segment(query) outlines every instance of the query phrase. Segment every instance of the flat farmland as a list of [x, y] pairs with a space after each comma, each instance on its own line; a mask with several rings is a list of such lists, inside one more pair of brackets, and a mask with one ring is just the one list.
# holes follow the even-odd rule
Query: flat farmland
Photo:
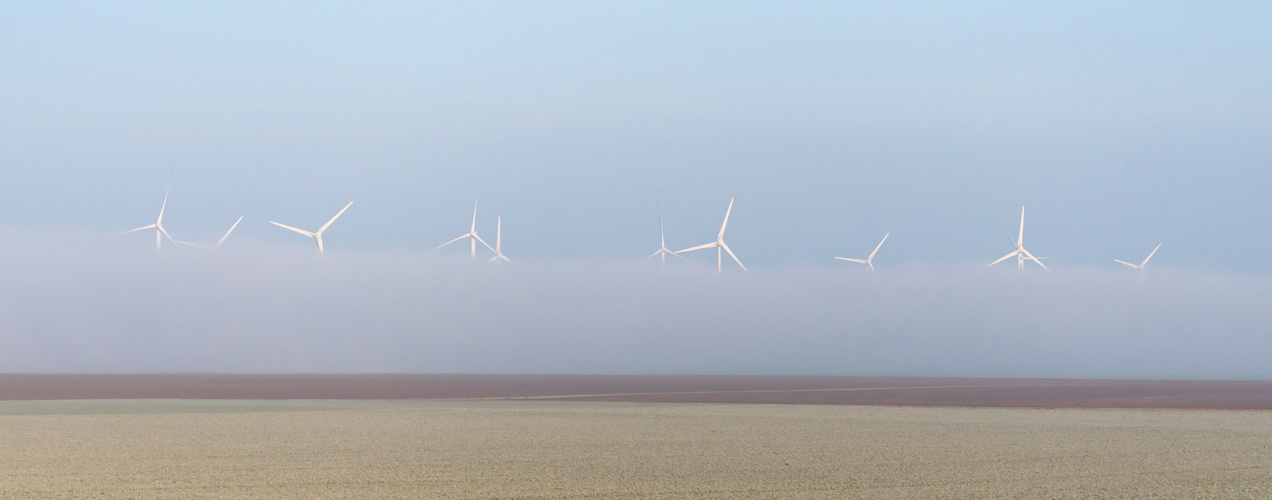
[[281, 399], [406, 400], [528, 400], [771, 404], [870, 405], [1032, 408], [1123, 408], [1272, 410], [1272, 381], [1131, 380], [1077, 379], [713, 375], [511, 375], [489, 374], [0, 374], [0, 400], [83, 399]]
[[1272, 413], [1262, 411], [1126, 410], [521, 401], [247, 400], [97, 400], [0, 401], [0, 498], [928, 498], [1265, 498], [1272, 497]]

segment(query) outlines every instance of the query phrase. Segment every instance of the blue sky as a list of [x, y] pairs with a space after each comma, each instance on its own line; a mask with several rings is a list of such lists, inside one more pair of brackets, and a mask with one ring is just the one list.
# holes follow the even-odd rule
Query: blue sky
[[54, 226], [113, 233], [150, 223], [173, 171], [167, 226], [178, 238], [211, 241], [242, 214], [241, 238], [309, 248], [267, 220], [315, 228], [350, 200], [356, 204], [327, 234], [329, 252], [422, 252], [467, 230], [473, 196], [481, 195], [479, 232], [493, 236], [495, 214], [503, 217], [506, 254], [534, 260], [641, 258], [657, 248], [656, 199], [661, 199], [669, 246], [677, 249], [711, 241], [730, 197], [737, 199], [726, 240], [750, 267], [837, 266], [830, 256], [866, 254], [886, 231], [893, 233], [876, 262], [884, 267], [986, 263], [1011, 250], [995, 220], [1012, 229], [1022, 205], [1028, 206], [1026, 245], [1036, 254], [1063, 258], [1056, 267], [1113, 266], [1112, 258], [1137, 261], [1162, 242], [1156, 265], [1207, 271], [1263, 274], [1271, 270], [1268, 189], [1270, 183], [1272, 8], [1263, 3], [1075, 2], [1039, 5], [1011, 2], [767, 3], [703, 2], [350, 3], [220, 2], [212, 4], [52, 2], [0, 6], [0, 151], [0, 225], [25, 230]]

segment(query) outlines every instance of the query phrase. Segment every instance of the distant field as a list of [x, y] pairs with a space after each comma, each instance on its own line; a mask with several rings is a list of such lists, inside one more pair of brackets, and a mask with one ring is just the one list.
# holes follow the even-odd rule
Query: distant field
[[1252, 411], [1004, 409], [570, 402], [98, 400], [94, 401], [0, 401], [0, 498], [1015, 498], [1098, 497], [1209, 498], [1272, 498], [1272, 412]]
[[283, 399], [434, 400], [438, 399], [600, 401], [625, 402], [941, 406], [1022, 408], [1119, 408], [1272, 410], [1272, 381], [1064, 379], [733, 375], [540, 375], [482, 374], [0, 374], [0, 400], [143, 399]]

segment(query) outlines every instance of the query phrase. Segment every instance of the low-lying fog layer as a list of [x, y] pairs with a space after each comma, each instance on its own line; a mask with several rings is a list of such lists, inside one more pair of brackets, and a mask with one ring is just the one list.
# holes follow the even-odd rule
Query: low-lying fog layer
[[1271, 375], [1272, 277], [1202, 274], [1152, 266], [1144, 279], [1134, 270], [1066, 268], [1059, 262], [1051, 274], [1032, 266], [1019, 276], [1012, 265], [988, 270], [974, 263], [962, 268], [882, 268], [873, 275], [856, 266], [754, 270], [749, 275], [728, 267], [718, 277], [713, 266], [675, 262], [662, 269], [654, 261], [518, 262], [498, 266], [453, 255], [331, 253], [319, 261], [309, 248], [264, 246], [243, 240], [221, 251], [172, 247], [159, 255], [92, 234], [9, 234], [0, 249], [5, 256], [0, 268], [0, 371], [147, 372], [420, 372], [849, 374], [1137, 377], [1267, 378]]

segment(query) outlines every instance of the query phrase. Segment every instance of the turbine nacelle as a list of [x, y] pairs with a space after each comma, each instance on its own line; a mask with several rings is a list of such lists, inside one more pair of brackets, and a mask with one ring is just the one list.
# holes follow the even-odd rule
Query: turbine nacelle
[[470, 239], [470, 257], [475, 260], [476, 256], [476, 243], [479, 242], [497, 255], [500, 255], [496, 250], [478, 236], [475, 226], [477, 211], [477, 200], [475, 200], [472, 220], [469, 232], [453, 239], [429, 251], [430, 254], [442, 248], [465, 239]]
[[1130, 267], [1134, 269], [1139, 270], [1142, 276], [1144, 272], [1144, 268], [1149, 260], [1150, 260], [1159, 248], [1160, 248], [1161, 244], [1159, 244], [1150, 253], [1140, 264], [1134, 264], [1123, 261], [1117, 259], [1113, 259], [1114, 261]]
[[661, 264], [665, 266], [667, 255], [671, 255], [687, 261], [688, 259], [668, 249], [665, 244], [665, 237], [662, 218], [661, 215], [660, 200], [658, 203], [658, 209], [660, 233], [660, 249], [649, 256], [646, 260], [652, 259], [654, 257], [661, 257]]
[[873, 258], [879, 250], [890, 234], [891, 233], [887, 233], [871, 253], [866, 259], [858, 259], [839, 257], [833, 257], [836, 259], [852, 262], [863, 264], [865, 264], [870, 271], [874, 271], [873, 263], [872, 262]]
[[120, 233], [121, 235], [143, 230], [152, 229], [156, 230], [155, 239], [156, 237], [156, 252], [161, 252], [162, 238], [166, 237], [174, 244], [179, 244], [183, 243], [174, 239], [166, 230], [162, 225], [162, 221], [166, 207], [166, 201], [170, 193], [170, 187], [165, 193], [159, 214], [155, 223]]
[[718, 234], [716, 241], [674, 252], [676, 254], [714, 247], [717, 249], [717, 269], [718, 273], [722, 273], [722, 251], [728, 253], [738, 265], [742, 268], [744, 272], [749, 272], [727, 245], [723, 239], [734, 199], [731, 198], [722, 226]]
[[1016, 242], [1014, 251], [990, 263], [987, 267], [990, 267], [1012, 257], [1016, 257], [1018, 262], [1018, 270], [1023, 270], [1024, 266], [1026, 260], [1032, 260], [1050, 273], [1050, 269], [1045, 266], [1042, 262], [1025, 249], [1023, 245], [1023, 236], [1025, 207], [1022, 206], [1020, 228]]
[[[324, 247], [322, 237], [322, 233], [329, 227], [354, 203], [351, 201], [334, 216], [316, 231], [312, 232], [271, 221], [269, 223], [315, 239], [320, 257], [324, 253]], [[221, 241], [223, 241], [229, 234], [228, 230], [226, 234]]]

